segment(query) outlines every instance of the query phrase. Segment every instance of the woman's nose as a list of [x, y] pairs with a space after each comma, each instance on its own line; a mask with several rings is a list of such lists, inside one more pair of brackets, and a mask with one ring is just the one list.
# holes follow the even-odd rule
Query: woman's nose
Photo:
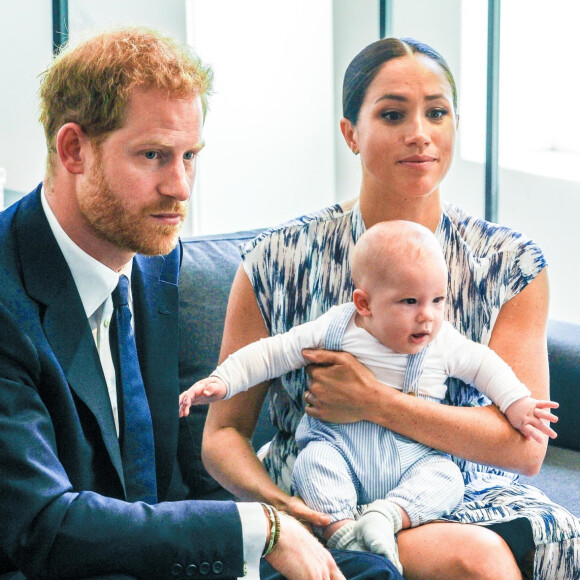
[[406, 143], [409, 145], [415, 145], [419, 147], [423, 147], [429, 144], [431, 140], [429, 133], [427, 120], [421, 115], [417, 115], [410, 119], [408, 125], [408, 131], [406, 137]]

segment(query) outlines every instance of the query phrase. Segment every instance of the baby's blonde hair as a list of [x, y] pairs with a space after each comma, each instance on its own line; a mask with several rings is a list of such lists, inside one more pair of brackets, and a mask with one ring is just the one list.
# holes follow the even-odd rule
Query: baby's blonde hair
[[356, 287], [365, 289], [374, 282], [378, 281], [383, 282], [396, 264], [403, 260], [414, 263], [423, 259], [440, 260], [446, 266], [442, 250], [434, 234], [427, 228], [417, 223], [403, 220], [394, 220], [377, 223], [367, 230], [359, 239], [354, 248], [352, 259], [352, 278]]

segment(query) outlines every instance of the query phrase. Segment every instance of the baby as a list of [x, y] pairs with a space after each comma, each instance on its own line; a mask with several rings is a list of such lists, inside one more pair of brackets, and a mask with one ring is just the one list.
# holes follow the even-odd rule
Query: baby
[[[494, 402], [506, 416], [511, 425], [527, 437], [542, 441], [542, 433], [552, 437], [557, 436], [548, 424], [558, 419], [546, 409], [557, 408], [557, 402], [535, 400], [506, 363], [488, 347], [467, 339], [443, 320], [448, 280], [447, 267], [440, 247], [433, 233], [419, 224], [402, 220], [378, 223], [362, 235], [354, 249], [352, 261], [353, 301], [332, 308], [316, 320], [293, 328], [289, 332], [264, 339], [240, 349], [220, 365], [211, 376], [198, 382], [180, 396], [180, 416], [188, 415], [191, 404], [203, 404], [230, 397], [255, 385], [306, 365], [302, 350], [322, 348], [348, 351], [370, 369], [382, 383], [428, 400], [440, 402], [445, 397], [447, 377], [455, 377], [476, 387]], [[296, 440], [299, 450], [293, 471], [293, 490], [311, 508], [331, 515], [331, 522], [322, 532], [330, 548], [372, 551], [386, 556], [402, 571], [396, 544], [396, 533], [402, 529], [423, 524], [451, 513], [463, 500], [464, 489], [461, 471], [448, 456], [373, 423], [328, 424], [304, 414], [297, 429]]]

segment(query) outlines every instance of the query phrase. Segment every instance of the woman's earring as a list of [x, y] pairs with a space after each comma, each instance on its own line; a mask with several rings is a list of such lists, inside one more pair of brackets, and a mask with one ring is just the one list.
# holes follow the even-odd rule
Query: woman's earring
[[353, 148], [352, 150], [355, 155], [358, 155], [359, 153], [358, 148], [354, 147]]

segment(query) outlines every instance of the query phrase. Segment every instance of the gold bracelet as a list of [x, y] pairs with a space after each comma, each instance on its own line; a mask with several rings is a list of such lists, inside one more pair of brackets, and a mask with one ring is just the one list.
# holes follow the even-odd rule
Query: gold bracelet
[[270, 523], [270, 534], [269, 541], [263, 552], [262, 557], [264, 557], [271, 553], [277, 545], [280, 535], [280, 521], [278, 511], [275, 507], [262, 503], [263, 509], [267, 512]]

